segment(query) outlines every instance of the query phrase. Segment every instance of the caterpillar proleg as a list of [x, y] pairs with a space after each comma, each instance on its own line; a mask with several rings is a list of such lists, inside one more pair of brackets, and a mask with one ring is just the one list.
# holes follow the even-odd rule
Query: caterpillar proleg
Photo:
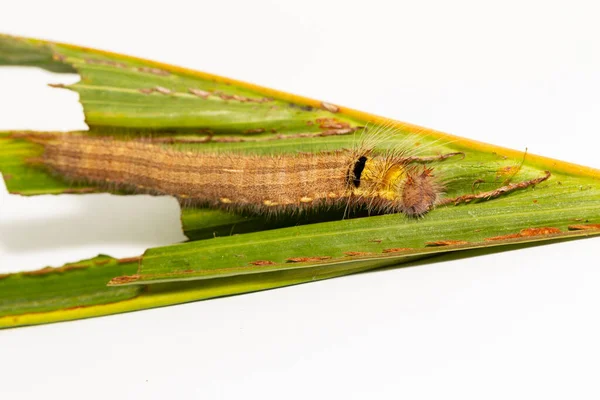
[[61, 135], [43, 142], [45, 149], [42, 159], [43, 164], [60, 175], [72, 180], [108, 185], [139, 192], [173, 195], [186, 204], [199, 205], [264, 214], [301, 211], [333, 206], [365, 207], [371, 211], [385, 213], [399, 212], [409, 216], [421, 216], [431, 210], [440, 198], [442, 187], [432, 168], [414, 163], [416, 157], [405, 157], [401, 151], [376, 153], [372, 146], [362, 145], [358, 149], [329, 152], [273, 155], [255, 155], [228, 153], [176, 151], [142, 140], [120, 140], [109, 137]]

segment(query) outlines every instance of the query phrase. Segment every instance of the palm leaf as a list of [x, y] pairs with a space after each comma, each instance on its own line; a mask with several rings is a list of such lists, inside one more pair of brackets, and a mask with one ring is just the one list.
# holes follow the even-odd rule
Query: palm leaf
[[[548, 170], [552, 177], [539, 184], [511, 192], [492, 200], [440, 206], [418, 221], [397, 214], [346, 219], [337, 211], [316, 215], [292, 216], [275, 220], [197, 208], [182, 210], [183, 230], [192, 241], [150, 250], [134, 262], [101, 258], [76, 264], [87, 267], [46, 270], [37, 274], [10, 274], [0, 280], [0, 326], [13, 326], [88, 317], [278, 287], [399, 264], [456, 251], [474, 255], [479, 247], [489, 250], [503, 246], [600, 234], [600, 171], [529, 154], [472, 141], [404, 123], [394, 122], [395, 134], [384, 146], [423, 148], [424, 156], [461, 151], [466, 157], [452, 157], [434, 166], [447, 179], [447, 197], [462, 196], [544, 176]], [[352, 146], [366, 125], [390, 124], [387, 120], [364, 113], [212, 75], [145, 60], [69, 45], [0, 35], [0, 64], [36, 66], [59, 72], [79, 72], [82, 80], [68, 89], [78, 91], [90, 130], [73, 134], [151, 137], [165, 146], [201, 152], [223, 150], [262, 154], [342, 149]], [[83, 193], [106, 190], [88, 185], [73, 185], [28, 162], [41, 154], [42, 147], [28, 139], [41, 132], [0, 132], [0, 168], [10, 192], [28, 195], [51, 193]], [[61, 291], [61, 287], [78, 288], [75, 292]]]

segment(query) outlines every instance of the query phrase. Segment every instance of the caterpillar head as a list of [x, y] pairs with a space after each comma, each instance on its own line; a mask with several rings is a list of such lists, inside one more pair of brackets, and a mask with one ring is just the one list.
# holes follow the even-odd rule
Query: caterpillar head
[[432, 169], [427, 168], [408, 170], [403, 183], [399, 188], [399, 205], [400, 211], [409, 216], [414, 217], [422, 216], [432, 209], [438, 199], [441, 190], [440, 186], [432, 172]]

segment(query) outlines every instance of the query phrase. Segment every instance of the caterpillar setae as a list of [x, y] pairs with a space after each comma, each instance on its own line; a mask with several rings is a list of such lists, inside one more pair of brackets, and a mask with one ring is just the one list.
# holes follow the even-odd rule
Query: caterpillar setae
[[200, 205], [265, 214], [302, 211], [332, 206], [347, 207], [365, 207], [372, 212], [387, 213], [399, 212], [409, 216], [421, 216], [431, 210], [440, 199], [443, 187], [432, 168], [414, 162], [417, 157], [409, 157], [402, 151], [375, 152], [373, 147], [364, 143], [356, 149], [328, 152], [273, 155], [252, 155], [229, 152], [193, 152], [170, 149], [142, 140], [120, 140], [110, 137], [78, 135], [58, 135], [42, 142], [45, 148], [41, 161], [48, 168], [68, 179], [112, 186], [138, 192], [173, 195], [185, 204]]

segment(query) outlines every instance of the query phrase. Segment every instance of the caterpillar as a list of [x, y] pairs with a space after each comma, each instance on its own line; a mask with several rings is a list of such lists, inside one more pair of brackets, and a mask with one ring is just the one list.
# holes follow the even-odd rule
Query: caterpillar
[[401, 213], [413, 217], [423, 216], [439, 202], [443, 187], [432, 168], [414, 163], [416, 157], [408, 157], [401, 151], [376, 152], [373, 147], [365, 144], [356, 149], [329, 152], [271, 155], [251, 155], [238, 153], [177, 151], [142, 140], [119, 140], [109, 136], [59, 135], [49, 140], [43, 140], [44, 152], [40, 161], [54, 172], [74, 181], [106, 185], [133, 191], [176, 196], [182, 203], [250, 212], [260, 214], [270, 214], [314, 210], [325, 207], [365, 207], [370, 211], [381, 213]]

